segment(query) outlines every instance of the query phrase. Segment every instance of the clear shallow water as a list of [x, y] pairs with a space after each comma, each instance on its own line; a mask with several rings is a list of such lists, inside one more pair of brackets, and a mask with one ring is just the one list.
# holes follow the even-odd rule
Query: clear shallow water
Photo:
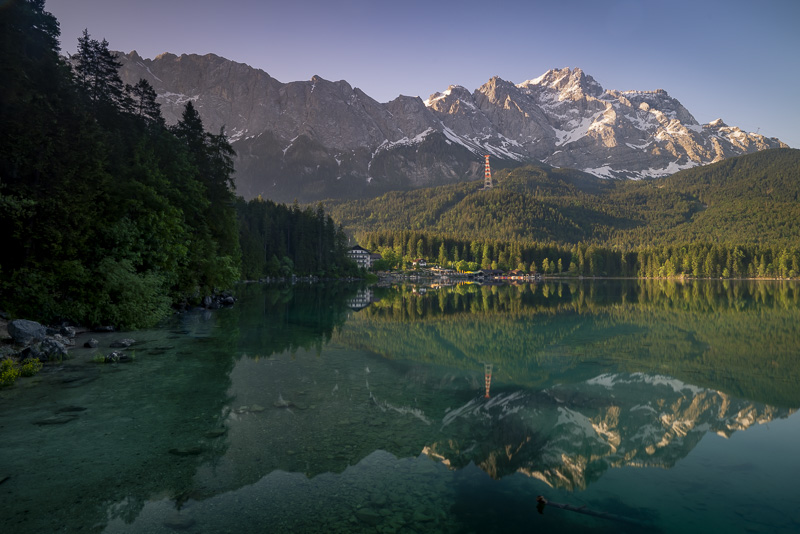
[[[92, 363], [95, 351], [75, 349], [75, 358], [0, 392], [0, 468], [3, 532], [525, 532], [536, 529], [565, 532], [799, 532], [800, 518], [797, 495], [800, 387], [800, 293], [794, 284], [604, 282], [486, 287], [376, 289], [370, 293], [343, 286], [284, 289], [246, 285], [234, 309], [184, 314], [154, 330], [99, 337], [103, 354], [113, 338], [135, 337], [135, 362], [115, 365]], [[537, 494], [573, 508], [536, 507]], [[492, 365], [488, 399], [486, 364]]]

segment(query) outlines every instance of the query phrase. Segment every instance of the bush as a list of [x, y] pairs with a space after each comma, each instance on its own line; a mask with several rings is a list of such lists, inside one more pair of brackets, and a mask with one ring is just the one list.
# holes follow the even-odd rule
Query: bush
[[123, 328], [143, 328], [151, 326], [170, 313], [170, 299], [165, 295], [164, 280], [155, 272], [137, 273], [129, 261], [117, 261], [106, 257], [100, 264], [101, 283], [98, 292], [100, 296], [98, 308], [98, 315], [93, 322], [109, 322]]
[[0, 387], [10, 386], [14, 384], [20, 375], [20, 371], [11, 359], [4, 359], [0, 364]]
[[33, 358], [31, 358], [24, 360], [19, 368], [19, 372], [21, 376], [26, 377], [31, 377], [35, 375], [42, 369], [43, 365], [41, 361], [37, 359]]

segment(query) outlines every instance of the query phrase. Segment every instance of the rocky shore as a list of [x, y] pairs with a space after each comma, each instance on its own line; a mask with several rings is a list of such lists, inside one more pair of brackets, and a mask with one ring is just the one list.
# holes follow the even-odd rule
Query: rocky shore
[[[9, 361], [16, 369], [21, 363], [35, 361], [38, 369], [44, 364], [53, 362], [57, 363], [70, 358], [69, 350], [76, 346], [76, 336], [93, 332], [108, 333], [118, 331], [114, 326], [108, 325], [90, 328], [65, 324], [58, 326], [47, 326], [32, 320], [22, 319], [9, 320], [4, 313], [0, 313], [0, 360], [8, 368]], [[120, 350], [128, 348], [137, 342], [133, 339], [120, 339], [109, 345], [112, 351], [96, 360], [101, 363], [122, 363], [132, 361], [132, 357]], [[201, 308], [210, 310], [233, 306], [236, 300], [232, 293], [226, 291], [202, 298]], [[89, 336], [82, 346], [89, 348], [97, 348], [99, 344], [98, 340]], [[16, 378], [12, 377], [8, 380], [3, 381], [1, 385], [11, 385]], [[187, 311], [191, 308], [187, 305], [175, 310], [179, 313]]]

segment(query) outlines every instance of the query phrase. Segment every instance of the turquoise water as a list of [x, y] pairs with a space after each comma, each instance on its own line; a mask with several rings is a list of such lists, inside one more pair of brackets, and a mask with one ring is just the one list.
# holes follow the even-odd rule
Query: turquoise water
[[[178, 315], [154, 330], [98, 335], [100, 349], [74, 349], [74, 358], [0, 391], [0, 488], [3, 503], [1, 532], [533, 532], [800, 532], [797, 492], [800, 388], [800, 287], [777, 283], [597, 281], [504, 286], [362, 288], [338, 285], [287, 288], [253, 285], [239, 287], [239, 302], [231, 309]], [[93, 361], [115, 338], [136, 338], [132, 363], [100, 364]], [[538, 511], [536, 496], [543, 495], [552, 503]]]

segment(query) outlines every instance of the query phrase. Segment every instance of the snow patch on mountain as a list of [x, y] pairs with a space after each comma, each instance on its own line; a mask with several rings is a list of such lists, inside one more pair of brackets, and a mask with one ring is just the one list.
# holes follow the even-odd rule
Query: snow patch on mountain
[[418, 134], [412, 138], [404, 137], [396, 141], [390, 142], [388, 139], [379, 145], [373, 153], [373, 158], [381, 152], [401, 146], [409, 146], [421, 143], [429, 135], [435, 131], [433, 128], [427, 128], [426, 130]]

